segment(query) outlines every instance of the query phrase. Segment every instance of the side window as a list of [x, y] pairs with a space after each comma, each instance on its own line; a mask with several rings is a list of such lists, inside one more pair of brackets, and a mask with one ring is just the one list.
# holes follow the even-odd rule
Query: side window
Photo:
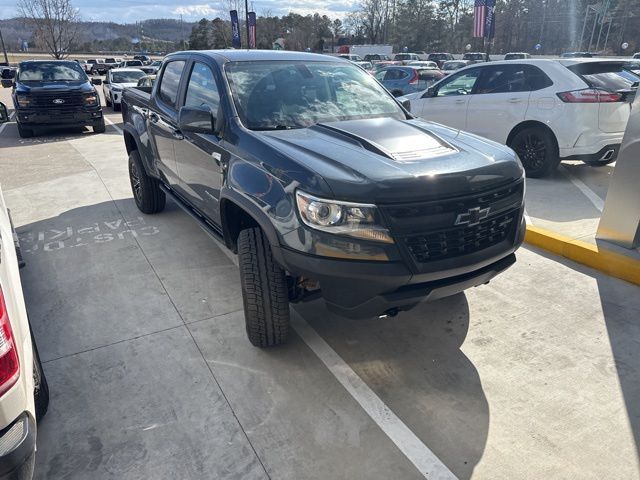
[[197, 107], [206, 105], [210, 107], [215, 116], [215, 114], [219, 106], [220, 98], [216, 82], [213, 73], [209, 67], [201, 63], [196, 62], [192, 69], [187, 88], [185, 102], [185, 106]]
[[436, 95], [439, 97], [443, 96], [462, 95], [471, 94], [477, 81], [481, 71], [479, 68], [475, 68], [452, 75], [448, 78], [440, 83]]
[[476, 93], [480, 94], [513, 93], [530, 91], [531, 89], [526, 80], [524, 65], [514, 65], [500, 65], [485, 68], [482, 76], [479, 82]]
[[165, 68], [160, 82], [159, 95], [162, 102], [171, 107], [175, 108], [177, 99], [178, 91], [181, 75], [185, 65], [185, 61], [182, 60], [178, 61], [174, 61], [167, 64]]
[[524, 70], [527, 81], [532, 91], [544, 89], [549, 87], [553, 85], [553, 81], [539, 68], [535, 66], [531, 65], [524, 65]]

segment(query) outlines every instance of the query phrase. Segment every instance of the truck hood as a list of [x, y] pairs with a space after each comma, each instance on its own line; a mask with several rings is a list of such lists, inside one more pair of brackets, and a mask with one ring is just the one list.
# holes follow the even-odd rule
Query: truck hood
[[302, 129], [259, 132], [263, 140], [287, 156], [322, 176], [338, 199], [379, 203], [419, 200], [469, 194], [522, 179], [524, 171], [514, 152], [507, 147], [474, 135], [422, 120], [399, 120], [383, 118], [326, 123]]
[[87, 80], [85, 81], [59, 82], [18, 82], [16, 86], [16, 91], [19, 93], [30, 93], [34, 94], [39, 93], [55, 93], [59, 92], [64, 93], [91, 93], [94, 89], [90, 82]]

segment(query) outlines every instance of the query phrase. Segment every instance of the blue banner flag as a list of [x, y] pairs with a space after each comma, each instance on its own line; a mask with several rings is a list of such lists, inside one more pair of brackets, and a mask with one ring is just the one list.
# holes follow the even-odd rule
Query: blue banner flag
[[237, 10], [231, 10], [230, 13], [231, 20], [232, 36], [232, 46], [235, 48], [241, 48], [241, 44], [240, 27], [238, 18], [238, 14]]

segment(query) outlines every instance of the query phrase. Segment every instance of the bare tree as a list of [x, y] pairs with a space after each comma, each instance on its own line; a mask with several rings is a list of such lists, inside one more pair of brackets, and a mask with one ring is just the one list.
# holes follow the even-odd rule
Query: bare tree
[[18, 0], [18, 13], [31, 24], [36, 38], [55, 59], [67, 58], [69, 49], [76, 38], [80, 19], [78, 10], [73, 6], [70, 0]]

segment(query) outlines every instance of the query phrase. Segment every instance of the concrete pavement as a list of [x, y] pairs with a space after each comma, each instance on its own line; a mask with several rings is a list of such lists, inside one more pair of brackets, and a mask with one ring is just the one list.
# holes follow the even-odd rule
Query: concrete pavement
[[[264, 351], [253, 348], [245, 338], [239, 280], [233, 261], [171, 202], [159, 216], [140, 215], [131, 199], [123, 140], [112, 126], [102, 135], [64, 131], [21, 141], [12, 123], [0, 135], [0, 180], [25, 250], [26, 267], [22, 272], [27, 305], [51, 390], [51, 410], [39, 427], [36, 478], [325, 479], [416, 479], [425, 477], [340, 382], [296, 332], [286, 347]], [[522, 248], [516, 265], [490, 284], [386, 320], [349, 321], [331, 314], [320, 301], [295, 308], [296, 323], [310, 327], [425, 446], [460, 479], [639, 479], [638, 446], [640, 439], [640, 300], [639, 288], [536, 250]], [[121, 116], [106, 109], [116, 125]]]

